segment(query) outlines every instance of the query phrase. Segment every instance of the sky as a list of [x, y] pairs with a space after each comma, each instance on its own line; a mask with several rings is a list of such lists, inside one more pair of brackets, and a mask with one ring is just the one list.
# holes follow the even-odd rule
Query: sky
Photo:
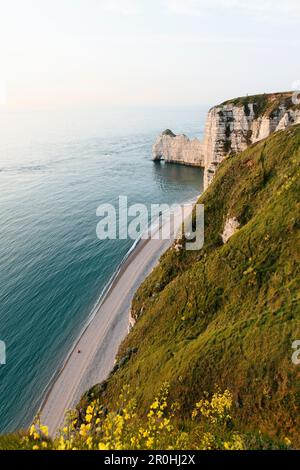
[[0, 107], [9, 109], [80, 108], [115, 106], [174, 106], [214, 104], [236, 96], [259, 93], [289, 90], [299, 87], [300, 74], [299, 53], [300, 0], [68, 0], [0, 0]]

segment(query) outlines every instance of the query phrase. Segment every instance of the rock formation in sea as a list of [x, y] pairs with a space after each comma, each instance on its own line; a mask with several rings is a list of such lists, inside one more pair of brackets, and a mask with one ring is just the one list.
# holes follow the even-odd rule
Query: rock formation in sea
[[193, 166], [204, 166], [203, 143], [196, 138], [191, 140], [184, 134], [178, 136], [168, 129], [159, 136], [159, 137], [153, 147], [153, 154], [154, 160], [159, 160], [163, 158], [166, 162], [173, 163], [180, 163]]
[[280, 93], [250, 96], [234, 99], [223, 103], [210, 109], [206, 120], [204, 140], [194, 139], [190, 140], [186, 135], [176, 135], [169, 129], [163, 132], [158, 138], [153, 147], [153, 160], [164, 160], [170, 163], [180, 163], [204, 168], [204, 187], [208, 186], [212, 180], [219, 165], [225, 157], [245, 150], [248, 146], [267, 137], [272, 133], [300, 123], [300, 106], [292, 92]]

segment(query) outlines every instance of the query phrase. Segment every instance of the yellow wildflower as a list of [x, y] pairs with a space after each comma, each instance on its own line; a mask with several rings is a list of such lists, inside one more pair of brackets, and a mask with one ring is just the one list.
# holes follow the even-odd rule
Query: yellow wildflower
[[29, 430], [30, 435], [33, 435], [35, 432], [35, 425], [33, 424], [30, 428], [30, 432]]
[[90, 424], [82, 424], [80, 428], [79, 434], [83, 437], [85, 437], [90, 429]]
[[200, 446], [202, 450], [213, 450], [215, 445], [215, 439], [213, 435], [209, 432], [205, 432], [207, 433], [204, 433], [201, 442], [201, 446]]
[[57, 447], [57, 450], [65, 450], [66, 448], [66, 442], [65, 442], [63, 437], [61, 436], [59, 440], [59, 443]]
[[99, 443], [98, 445], [98, 449], [101, 450], [109, 450], [109, 448], [106, 444], [102, 443]]
[[238, 433], [234, 434], [231, 441], [224, 442], [224, 449], [227, 450], [244, 450], [244, 442], [242, 438]]
[[149, 437], [147, 441], [146, 440], [146, 445], [148, 449], [151, 449], [152, 448], [154, 443], [154, 439], [153, 437]]
[[46, 436], [48, 436], [48, 426], [42, 425], [40, 425], [40, 431]]
[[93, 441], [92, 437], [88, 437], [86, 441], [87, 445], [89, 449], [92, 449], [93, 445]]

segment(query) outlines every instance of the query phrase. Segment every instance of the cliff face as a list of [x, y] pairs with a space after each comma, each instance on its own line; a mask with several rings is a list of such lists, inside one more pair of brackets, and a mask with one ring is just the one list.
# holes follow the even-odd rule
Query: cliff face
[[242, 152], [252, 144], [265, 138], [274, 132], [284, 129], [292, 125], [300, 123], [300, 107], [293, 104], [291, 92], [284, 94], [260, 95], [252, 97], [239, 98], [222, 104], [211, 109], [208, 114], [205, 131], [205, 136], [203, 144], [203, 151], [205, 163], [205, 186], [209, 185], [220, 163], [227, 155]]
[[210, 184], [220, 163], [226, 156], [244, 151], [250, 145], [269, 136], [273, 132], [284, 129], [290, 126], [300, 123], [300, 106], [293, 103], [292, 93], [280, 93], [282, 94], [261, 95], [239, 98], [224, 103], [211, 109], [208, 114], [205, 129], [205, 136], [202, 143], [197, 139], [190, 140], [184, 135], [177, 136], [168, 130], [159, 137], [153, 148], [153, 160], [159, 160], [163, 158], [168, 162], [180, 163], [203, 167], [205, 171], [205, 188]]
[[172, 131], [166, 129], [159, 137], [153, 147], [153, 160], [160, 160], [163, 158], [166, 162], [173, 163], [181, 163], [187, 165], [204, 167], [205, 164], [203, 150], [203, 144], [196, 138], [191, 140], [185, 135], [180, 135], [176, 136]]

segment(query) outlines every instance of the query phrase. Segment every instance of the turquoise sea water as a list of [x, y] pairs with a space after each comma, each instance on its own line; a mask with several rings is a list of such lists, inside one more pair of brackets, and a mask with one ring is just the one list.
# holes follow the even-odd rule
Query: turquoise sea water
[[6, 365], [0, 366], [0, 432], [14, 430], [29, 423], [38, 409], [44, 390], [80, 332], [104, 287], [132, 245], [133, 240], [99, 241], [96, 236], [97, 215], [96, 210], [101, 203], [117, 203], [119, 195], [128, 196], [129, 203], [168, 203], [181, 202], [194, 198], [202, 189], [202, 170], [176, 165], [151, 162], [151, 147], [158, 133], [168, 127], [177, 132], [184, 132], [191, 136], [202, 137], [205, 109], [195, 107], [175, 109], [141, 109], [59, 112], [47, 111], [0, 113], [0, 340], [5, 341], [7, 354]]

